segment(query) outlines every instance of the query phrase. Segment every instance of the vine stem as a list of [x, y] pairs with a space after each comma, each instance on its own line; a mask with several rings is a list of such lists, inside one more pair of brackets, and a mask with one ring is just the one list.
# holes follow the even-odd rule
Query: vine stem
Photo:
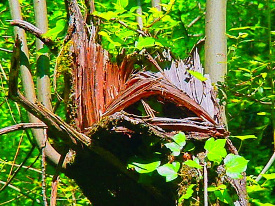
[[257, 183], [262, 177], [262, 175], [266, 173], [271, 166], [275, 160], [275, 151], [272, 156], [262, 171], [258, 176], [256, 179]]
[[207, 193], [208, 185], [208, 178], [207, 167], [207, 163], [205, 162], [203, 166], [204, 172], [204, 206], [208, 206], [208, 191]]

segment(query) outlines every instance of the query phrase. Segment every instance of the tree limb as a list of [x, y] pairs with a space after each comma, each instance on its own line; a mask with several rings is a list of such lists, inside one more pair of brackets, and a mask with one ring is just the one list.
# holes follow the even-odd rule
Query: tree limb
[[55, 54], [57, 54], [57, 49], [58, 51], [57, 44], [57, 43], [51, 39], [42, 35], [45, 33], [43, 32], [38, 28], [30, 23], [23, 20], [17, 19], [10, 21], [10, 23], [11, 25], [20, 27], [20, 28], [24, 29], [24, 30], [29, 32], [34, 35], [39, 39], [46, 45], [47, 45], [50, 50]]
[[19, 130], [23, 130], [31, 128], [48, 128], [46, 127], [48, 126], [43, 123], [21, 123], [14, 125], [10, 126], [0, 129], [0, 135], [9, 133], [15, 131]]

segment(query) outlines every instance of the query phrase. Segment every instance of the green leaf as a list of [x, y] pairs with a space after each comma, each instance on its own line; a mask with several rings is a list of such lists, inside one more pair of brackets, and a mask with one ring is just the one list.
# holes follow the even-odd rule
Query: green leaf
[[104, 31], [100, 31], [99, 33], [98, 31], [98, 34], [106, 38], [109, 42], [115, 46], [119, 47], [122, 45], [118, 42], [113, 41], [112, 37], [111, 39], [111, 35], [110, 37], [108, 33]]
[[227, 190], [227, 189], [223, 190], [220, 190], [214, 191], [214, 193], [217, 198], [218, 199], [223, 202], [230, 205], [233, 205], [233, 201], [230, 195]]
[[260, 192], [263, 191], [261, 192], [268, 190], [267, 188], [261, 187], [262, 186], [255, 184], [257, 185], [247, 185], [247, 192], [249, 193]]
[[177, 144], [178, 143], [173, 142], [172, 143], [168, 143], [164, 144], [167, 148], [171, 150], [173, 156], [178, 156], [180, 154], [182, 147]]
[[64, 29], [66, 25], [66, 21], [63, 19], [61, 19], [56, 22], [56, 26], [48, 31], [44, 34], [42, 35], [45, 37], [52, 38], [50, 39], [55, 40], [57, 38], [58, 34], [62, 32]]
[[152, 172], [157, 169], [160, 165], [161, 162], [159, 161], [154, 162], [145, 164], [134, 162], [130, 164], [128, 164], [128, 168], [133, 168], [139, 173], [148, 173]]
[[92, 15], [97, 16], [104, 19], [109, 21], [110, 20], [113, 18], [116, 18], [118, 14], [117, 12], [110, 11], [106, 12], [102, 12], [102, 13], [96, 11], [92, 13], [94, 14]]
[[139, 50], [143, 49], [144, 48], [151, 47], [155, 46], [155, 39], [151, 37], [144, 37], [146, 38], [140, 37], [136, 46]]
[[201, 164], [200, 166], [198, 162], [192, 160], [188, 160], [184, 162], [184, 164], [190, 167], [192, 167], [200, 169], [202, 168]]
[[222, 190], [226, 189], [226, 185], [222, 184], [216, 187], [212, 186], [208, 187], [207, 191], [210, 192], [221, 190]]
[[190, 70], [187, 70], [190, 74], [196, 78], [201, 81], [206, 81], [207, 79], [207, 78], [203, 76], [204, 75], [199, 72]]
[[258, 112], [257, 115], [262, 116], [270, 116], [271, 114], [272, 113], [262, 112]]
[[234, 28], [230, 29], [229, 31], [240, 30], [244, 30], [252, 28], [248, 26], [244, 27], [242, 27]]
[[173, 136], [172, 138], [178, 145], [182, 147], [186, 145], [186, 137], [184, 133], [183, 132], [179, 132], [179, 133]]
[[250, 139], [256, 139], [258, 138], [254, 135], [245, 135], [241, 136], [231, 136], [237, 138], [243, 141], [243, 140]]
[[275, 173], [270, 173], [272, 174], [262, 174], [262, 176], [268, 180], [273, 179], [275, 179]]
[[224, 161], [226, 172], [226, 174], [230, 177], [235, 179], [240, 178], [242, 177], [241, 173], [245, 171], [247, 167], [248, 160], [241, 156], [232, 154], [228, 154], [225, 158]]
[[190, 199], [188, 198], [192, 197], [193, 191], [194, 193], [193, 188], [196, 184], [190, 184], [186, 191], [186, 193], [179, 198], [179, 203], [180, 203], [185, 199]]
[[128, 3], [128, 0], [117, 0], [117, 5], [118, 5], [123, 8], [127, 7]]
[[184, 133], [183, 132], [179, 132], [179, 133], [173, 136], [172, 138], [175, 142], [170, 143], [166, 143], [165, 146], [169, 149], [171, 150], [173, 156], [178, 156], [180, 153], [184, 145], [185, 147], [186, 143], [186, 137]]
[[180, 167], [180, 163], [178, 162], [174, 162], [172, 163], [168, 163], [164, 165], [157, 168], [157, 171], [160, 175], [165, 177], [166, 178], [166, 182], [169, 182], [177, 178], [178, 177], [178, 173], [177, 173]]
[[214, 140], [214, 138], [211, 138], [207, 140], [204, 147], [207, 151], [207, 156], [210, 161], [212, 161], [220, 163], [223, 157], [224, 157], [228, 154], [227, 153], [224, 147], [225, 147], [226, 139], [220, 139]]

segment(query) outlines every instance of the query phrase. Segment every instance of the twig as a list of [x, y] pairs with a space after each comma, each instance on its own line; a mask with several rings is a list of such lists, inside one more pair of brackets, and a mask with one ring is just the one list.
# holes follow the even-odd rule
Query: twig
[[42, 178], [42, 194], [44, 205], [44, 206], [48, 206], [47, 200], [46, 189], [46, 157], [45, 150], [47, 139], [47, 131], [46, 129], [42, 130], [44, 131], [44, 136], [45, 138], [43, 143], [45, 144], [42, 146], [41, 153], [42, 153], [41, 158], [41, 162]]
[[205, 161], [203, 165], [204, 173], [204, 206], [208, 206], [208, 191], [207, 193], [208, 185], [208, 177], [207, 168], [207, 164]]
[[195, 23], [203, 17], [204, 14], [205, 16], [206, 12], [204, 12], [203, 15], [201, 15], [197, 17], [188, 25], [187, 24], [187, 28], [188, 28], [192, 27]]
[[0, 48], [0, 51], [9, 52], [7, 53], [12, 53], [14, 51], [2, 48]]
[[10, 126], [0, 129], [0, 135], [10, 133], [8, 132], [12, 132], [18, 130], [23, 130], [31, 128], [47, 128], [47, 124], [46, 126], [44, 123], [21, 123], [14, 125]]
[[[15, 190], [21, 194], [25, 196], [38, 203], [41, 203], [39, 199], [36, 199], [32, 197], [26, 193], [22, 191], [22, 190], [17, 187], [14, 186], [10, 184], [8, 184], [8, 188], [9, 187]], [[0, 184], [4, 184], [5, 186], [6, 182], [0, 180]]]
[[[13, 164], [15, 163], [19, 153], [20, 147], [21, 144], [23, 139], [23, 134], [25, 133], [22, 133], [18, 144], [16, 152], [13, 159]], [[8, 179], [8, 182], [10, 180], [14, 166], [12, 165], [7, 179]]]
[[59, 179], [59, 175], [55, 175], [57, 176], [54, 176], [52, 183], [51, 194], [50, 202], [50, 206], [56, 206], [57, 192], [58, 185]]
[[17, 26], [29, 32], [34, 35], [39, 39], [46, 45], [48, 46], [51, 51], [55, 54], [57, 53], [57, 43], [55, 42], [51, 39], [42, 35], [45, 34], [38, 28], [30, 23], [23, 20], [16, 19], [11, 21], [10, 24], [14, 26]]
[[19, 165], [17, 165], [13, 163], [11, 164], [12, 168], [14, 166], [18, 166], [18, 167], [13, 174], [12, 177], [10, 177], [3, 187], [0, 190], [0, 194], [8, 185], [9, 187], [9, 185], [16, 175], [17, 175], [21, 168], [25, 167], [23, 166], [31, 155], [33, 151], [35, 148], [35, 146], [33, 146], [27, 155], [24, 159], [23, 162]]
[[133, 28], [128, 25], [124, 22], [120, 20], [119, 20], [116, 18], [113, 18], [109, 20], [112, 20], [120, 24], [126, 28], [135, 32], [143, 36], [148, 36], [148, 34], [142, 30]]
[[204, 38], [199, 40], [192, 48], [189, 54], [192, 56], [194, 56], [194, 53], [196, 52], [196, 48], [197, 50], [198, 54], [200, 50], [205, 43], [205, 36]]
[[172, 4], [168, 10], [167, 10], [165, 14], [164, 14], [160, 17], [156, 18], [151, 24], [146, 26], [146, 28], [150, 28], [151, 27], [156, 23], [162, 19], [167, 15], [169, 14], [172, 9], [172, 7], [175, 2], [175, 0], [172, 0], [171, 3]]
[[257, 182], [261, 180], [260, 179], [262, 178], [262, 175], [266, 173], [271, 166], [275, 160], [275, 152], [274, 152], [270, 159], [264, 168], [261, 172], [256, 179]]
[[22, 162], [19, 166], [18, 164], [13, 164], [8, 162], [2, 161], [0, 159], [0, 163], [6, 165], [13, 165], [17, 167], [21, 167], [25, 169], [28, 170], [35, 171], [33, 172], [41, 173], [41, 171], [37, 169], [33, 168], [29, 166], [25, 166], [23, 165], [21, 166]]

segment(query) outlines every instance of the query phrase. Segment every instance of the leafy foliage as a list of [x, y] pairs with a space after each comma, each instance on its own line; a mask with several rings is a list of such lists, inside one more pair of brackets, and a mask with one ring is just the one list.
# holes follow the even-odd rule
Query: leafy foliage
[[[248, 178], [248, 189], [251, 203], [258, 205], [270, 205], [275, 204], [274, 192], [274, 167], [269, 169], [269, 174], [264, 174], [260, 183], [255, 182], [254, 177], [258, 175], [272, 154], [274, 141], [272, 137], [274, 132], [274, 55], [274, 25], [271, 20], [274, 15], [274, 4], [270, 1], [259, 1], [233, 0], [228, 2], [227, 28], [228, 38], [228, 71], [227, 82], [222, 89], [226, 92], [227, 96], [223, 100], [227, 102], [228, 123], [234, 144], [243, 144], [240, 153], [244, 158], [226, 153], [224, 147], [225, 141], [211, 139], [206, 143], [205, 148], [208, 152], [207, 156], [208, 160], [220, 163], [225, 156], [224, 162], [228, 176], [237, 177], [245, 170], [247, 162], [246, 158], [250, 160], [247, 170]], [[150, 36], [141, 37], [140, 34], [122, 25], [120, 20], [136, 31], [138, 27], [135, 1], [117, 0], [116, 2], [110, 1], [97, 1], [95, 15], [103, 20], [99, 34], [102, 39], [102, 43], [114, 56], [124, 49], [129, 53], [136, 51], [140, 52], [143, 48], [155, 50], [165, 47], [170, 49], [175, 56], [182, 58], [186, 57], [193, 46], [198, 40], [204, 37], [204, 23], [205, 1], [181, 0], [174, 1], [162, 0], [164, 10], [160, 12], [151, 8], [151, 2], [147, 0], [142, 2], [144, 29]], [[8, 88], [7, 84], [10, 56], [13, 46], [13, 29], [6, 20], [10, 19], [8, 1], [1, 1], [0, 6], [0, 22], [1, 26], [0, 35], [0, 52], [1, 60], [0, 64], [1, 90], [0, 97], [1, 103], [0, 112], [1, 116], [0, 121], [1, 128], [21, 122], [26, 122], [26, 112], [7, 99]], [[12, 205], [35, 205], [42, 201], [41, 195], [41, 174], [38, 150], [34, 150], [12, 183], [19, 191], [9, 187], [1, 192], [1, 203], [5, 203]], [[10, 170], [14, 171], [30, 151], [34, 142], [29, 132], [17, 132], [0, 136], [0, 176], [1, 186], [10, 176]], [[66, 13], [63, 1], [48, 1], [49, 32], [45, 35], [50, 36], [54, 39], [60, 40], [64, 37]], [[88, 201], [83, 196], [74, 182], [62, 175], [59, 190], [59, 205], [77, 204], [82, 205], [88, 205]], [[137, 163], [133, 164], [137, 172], [152, 172], [156, 170], [169, 181], [177, 177], [179, 162], [167, 163], [161, 166], [159, 160], [150, 165]], [[173, 142], [165, 143], [165, 145], [173, 155], [179, 157], [185, 145], [184, 134], [178, 134], [178, 138], [173, 138]], [[227, 204], [232, 204], [232, 200], [225, 185], [209, 187], [208, 191]], [[30, 1], [21, 1], [23, 18], [30, 23], [34, 23], [33, 9]], [[191, 184], [178, 201], [191, 198], [196, 184]], [[199, 169], [201, 168], [198, 159], [184, 161], [185, 165]], [[51, 179], [54, 174], [54, 168], [48, 165], [47, 189], [50, 188]], [[31, 54], [35, 53], [34, 38], [27, 34]], [[35, 75], [35, 55], [31, 55], [30, 59], [31, 71]], [[54, 72], [55, 57], [51, 57], [51, 72]], [[57, 110], [59, 116], [66, 116], [62, 110]], [[162, 17], [160, 21], [153, 24], [154, 19]], [[200, 74], [191, 74], [202, 80]], [[57, 97], [53, 95], [53, 102], [57, 102]], [[17, 148], [19, 152], [16, 158], [14, 158]], [[27, 195], [22, 192], [27, 191]]]
[[238, 155], [229, 154], [225, 157], [224, 161], [226, 170], [226, 173], [229, 177], [234, 178], [241, 178], [241, 173], [245, 171], [246, 170], [248, 161], [244, 158]]
[[207, 140], [205, 145], [204, 147], [207, 151], [207, 156], [210, 161], [214, 161], [215, 162], [220, 163], [223, 157], [225, 157], [227, 153], [224, 147], [225, 147], [226, 139], [222, 139], [214, 140], [214, 138], [211, 138]]

